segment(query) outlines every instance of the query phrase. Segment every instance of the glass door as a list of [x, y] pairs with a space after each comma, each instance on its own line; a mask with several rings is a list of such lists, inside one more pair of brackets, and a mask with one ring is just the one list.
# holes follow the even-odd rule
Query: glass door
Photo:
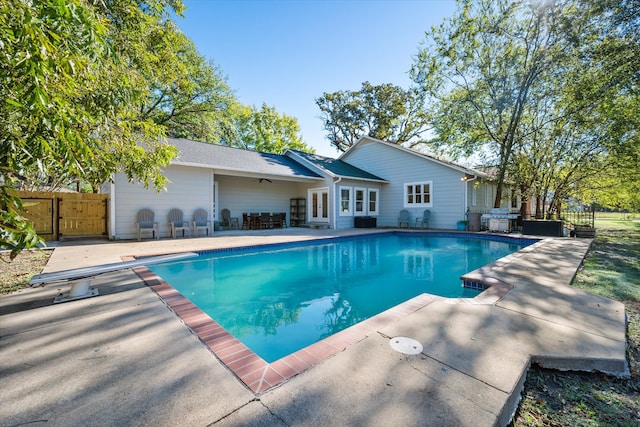
[[315, 189], [310, 191], [310, 198], [311, 202], [310, 217], [310, 221], [315, 222], [328, 222], [328, 211], [329, 207], [328, 196], [328, 189]]

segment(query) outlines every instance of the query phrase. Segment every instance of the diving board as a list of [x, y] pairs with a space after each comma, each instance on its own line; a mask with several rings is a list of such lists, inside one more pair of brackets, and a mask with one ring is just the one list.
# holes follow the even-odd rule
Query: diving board
[[96, 266], [78, 268], [34, 275], [29, 282], [32, 287], [52, 282], [65, 281], [74, 280], [94, 276], [104, 273], [128, 269], [135, 267], [171, 261], [175, 261], [197, 257], [198, 253], [193, 252], [144, 257], [130, 261], [126, 261]]

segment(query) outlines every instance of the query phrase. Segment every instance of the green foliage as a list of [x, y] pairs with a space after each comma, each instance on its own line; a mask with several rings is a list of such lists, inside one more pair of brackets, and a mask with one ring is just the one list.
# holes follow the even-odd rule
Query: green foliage
[[203, 141], [218, 141], [229, 138], [228, 131], [233, 128], [231, 112], [235, 97], [221, 72], [212, 61], [208, 63], [197, 51], [191, 40], [178, 30], [172, 21], [167, 21], [156, 29], [148, 40], [148, 50], [153, 52], [152, 65], [144, 68], [145, 76], [150, 85], [150, 94], [141, 109], [143, 118], [150, 118], [156, 123], [166, 127], [168, 136]]
[[455, 158], [461, 155], [468, 156], [476, 152], [482, 153], [487, 163], [496, 166], [498, 186], [495, 205], [499, 206], [502, 197], [501, 189], [506, 177], [507, 168], [513, 161], [514, 154], [522, 141], [522, 121], [527, 112], [532, 90], [539, 81], [551, 78], [555, 64], [565, 55], [565, 44], [558, 37], [558, 7], [552, 2], [539, 7], [529, 2], [505, 0], [496, 1], [488, 0], [475, 1], [466, 0], [460, 2], [455, 16], [437, 28], [433, 28], [429, 40], [422, 45], [411, 72], [415, 82], [427, 95], [434, 108], [434, 127], [435, 139], [430, 142], [433, 148], [447, 152]]
[[[412, 70], [413, 80], [426, 95], [433, 112], [434, 138], [428, 143], [431, 148], [454, 157], [480, 155], [483, 165], [496, 168], [499, 187], [494, 206], [500, 204], [502, 184], [508, 180], [522, 189], [524, 199], [539, 197], [556, 210], [564, 199], [590, 197], [600, 200], [606, 196], [601, 192], [597, 194], [596, 179], [604, 175], [617, 177], [615, 189], [638, 170], [640, 103], [638, 98], [640, 17], [635, 0], [621, 2], [588, 0], [551, 2], [462, 0], [454, 17], [432, 30], [421, 47]], [[608, 200], [615, 199], [609, 186]]]
[[25, 219], [14, 212], [19, 200], [9, 195], [9, 190], [27, 179], [40, 179], [45, 186], [52, 176], [88, 179], [94, 187], [107, 180], [112, 173], [120, 171], [148, 186], [163, 187], [166, 181], [161, 169], [175, 154], [175, 149], [160, 142], [165, 128], [141, 116], [138, 108], [148, 96], [148, 85], [141, 70], [152, 63], [150, 53], [146, 51], [146, 37], [167, 18], [168, 8], [181, 8], [179, 1], [150, 0], [146, 1], [122, 0], [86, 2], [81, 0], [41, 0], [34, 2], [7, 0], [0, 7], [0, 98], [0, 204], [3, 209], [0, 245], [18, 249], [35, 246], [38, 241]]
[[572, 47], [576, 53], [577, 60], [567, 71], [562, 82], [564, 89], [560, 103], [587, 137], [596, 142], [602, 155], [598, 169], [574, 186], [569, 194], [575, 198], [589, 202], [594, 201], [604, 206], [636, 209], [640, 206], [638, 196], [640, 188], [637, 178], [637, 172], [640, 168], [640, 98], [639, 93], [640, 71], [640, 17], [637, 0], [621, 1], [580, 0], [566, 20], [564, 34], [571, 34]]
[[10, 251], [10, 259], [14, 259], [23, 249], [36, 247], [43, 242], [38, 236], [34, 227], [27, 219], [19, 214], [23, 209], [21, 201], [17, 196], [7, 193], [5, 187], [0, 187], [0, 205], [2, 209], [0, 211], [0, 249]]
[[597, 231], [595, 244], [586, 259], [584, 269], [580, 271], [575, 280], [576, 285], [591, 292], [595, 292], [606, 297], [623, 301], [628, 300], [640, 301], [640, 222], [635, 222], [623, 220], [613, 221], [596, 220], [595, 226]]
[[322, 97], [316, 99], [316, 103], [321, 111], [321, 117], [324, 123], [324, 129], [328, 132], [327, 137], [331, 143], [339, 151], [345, 151], [364, 135], [401, 144], [408, 142], [418, 137], [427, 130], [427, 117], [422, 106], [421, 98], [417, 92], [406, 90], [390, 84], [373, 85], [368, 82], [364, 82], [360, 91], [340, 91], [332, 93], [324, 93]]
[[260, 110], [251, 110], [247, 119], [243, 112], [236, 118], [233, 113], [237, 103], [220, 70], [200, 56], [193, 44], [173, 23], [171, 13], [182, 14], [182, 0], [41, 0], [34, 2], [22, 0], [7, 0], [0, 5], [0, 127], [0, 205], [3, 209], [0, 227], [0, 245], [18, 250], [34, 246], [39, 242], [33, 230], [19, 213], [19, 199], [8, 195], [11, 188], [61, 188], [72, 182], [85, 182], [95, 191], [116, 172], [123, 172], [129, 179], [160, 190], [168, 182], [161, 171], [178, 152], [165, 142], [165, 135], [215, 142], [239, 143], [239, 137], [248, 136], [247, 144], [258, 150], [280, 152], [289, 147], [309, 151], [300, 138], [297, 121], [265, 106]]
[[305, 144], [302, 139], [297, 119], [286, 115], [278, 113], [276, 109], [265, 104], [259, 109], [238, 104], [233, 112], [237, 135], [237, 139], [226, 145], [236, 146], [244, 149], [281, 154], [290, 149], [313, 153], [313, 149]]

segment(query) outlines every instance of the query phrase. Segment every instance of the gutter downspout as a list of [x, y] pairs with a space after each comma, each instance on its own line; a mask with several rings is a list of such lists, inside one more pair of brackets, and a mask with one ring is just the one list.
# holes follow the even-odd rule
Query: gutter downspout
[[333, 203], [332, 216], [332, 227], [334, 230], [337, 229], [337, 219], [338, 213], [335, 209], [336, 201], [336, 195], [340, 195], [337, 191], [337, 184], [341, 182], [342, 178], [342, 176], [340, 176], [333, 182], [334, 186], [334, 195], [332, 205]]
[[467, 179], [467, 175], [466, 174], [460, 179], [463, 181], [464, 189], [464, 197], [463, 210], [465, 214], [469, 212], [468, 197], [468, 183], [476, 180], [478, 177], [474, 175], [472, 178]]

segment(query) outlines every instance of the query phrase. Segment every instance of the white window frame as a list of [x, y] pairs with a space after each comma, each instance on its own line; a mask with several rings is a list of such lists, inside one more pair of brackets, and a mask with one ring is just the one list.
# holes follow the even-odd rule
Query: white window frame
[[[339, 188], [339, 216], [353, 216], [353, 196], [354, 192], [353, 191], [353, 187], [341, 186]], [[343, 210], [343, 206], [342, 191], [348, 191], [348, 200], [347, 202], [348, 206], [346, 211]]]
[[489, 183], [485, 183], [485, 200], [484, 202], [485, 206], [492, 206], [492, 204], [490, 200], [490, 196], [491, 190]]
[[472, 185], [472, 206], [477, 206], [477, 187], [476, 185]]
[[[353, 196], [354, 205], [353, 210], [354, 216], [363, 216], [367, 214], [367, 189], [363, 187], [354, 187]], [[361, 192], [362, 198], [360, 201], [361, 203], [361, 207], [362, 208], [358, 209], [358, 193]]]
[[218, 191], [219, 185], [218, 181], [214, 181], [213, 188], [213, 201], [212, 206], [213, 220], [215, 221], [219, 221], [218, 215], [219, 207], [219, 196]]
[[[379, 204], [380, 200], [379, 195], [379, 189], [373, 188], [369, 188], [367, 192], [367, 207], [366, 205], [368, 215], [378, 215], [379, 213]], [[371, 210], [371, 195], [375, 193], [375, 209]]]
[[[403, 198], [404, 196], [403, 206], [406, 208], [420, 208], [433, 207], [433, 181], [423, 181], [419, 182], [404, 183]], [[412, 187], [412, 193], [419, 184], [423, 188], [423, 186], [428, 185], [429, 187], [429, 202], [425, 203], [422, 199], [422, 196], [424, 196], [424, 191], [421, 192], [421, 202], [416, 204], [415, 199], [415, 194], [413, 195], [414, 199], [411, 203], [409, 200], [409, 188]]]
[[[325, 222], [330, 218], [331, 214], [329, 208], [330, 201], [328, 196], [329, 192], [329, 187], [324, 187], [320, 188], [307, 189], [307, 206], [306, 221], [309, 222], [318, 221]], [[317, 205], [314, 207], [313, 200], [314, 193], [317, 197]], [[327, 203], [325, 203], [325, 197]]]

